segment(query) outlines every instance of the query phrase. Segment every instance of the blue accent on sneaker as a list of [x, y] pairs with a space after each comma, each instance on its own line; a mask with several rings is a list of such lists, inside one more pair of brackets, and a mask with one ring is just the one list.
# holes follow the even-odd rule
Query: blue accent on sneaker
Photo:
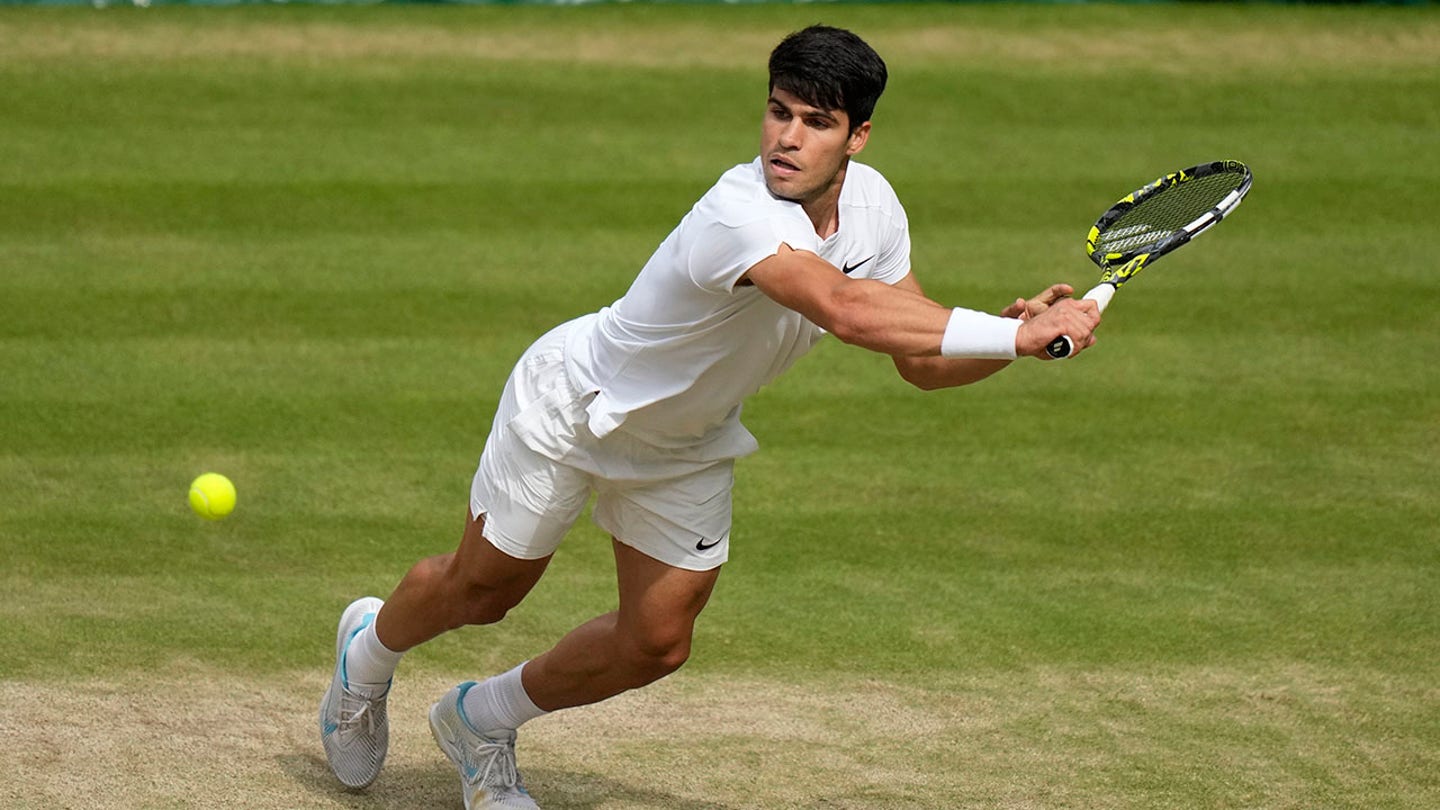
[[457, 702], [457, 713], [461, 720], [469, 730], [479, 735], [480, 732], [469, 719], [465, 709], [464, 700], [466, 695], [470, 689], [478, 684], [473, 681], [468, 681], [458, 685]]
[[343, 686], [347, 689], [349, 688], [348, 674], [346, 666], [346, 660], [348, 656], [348, 648], [358, 634], [369, 625], [373, 623], [377, 614], [373, 612], [364, 615], [359, 623], [346, 640], [341, 656], [340, 663], [340, 672]]
[[[463, 724], [472, 731], [476, 730], [466, 714], [464, 703], [465, 696], [471, 688], [477, 685], [475, 681], [466, 681], [457, 686], [458, 690], [456, 700], [457, 715]], [[478, 767], [468, 761], [468, 757], [462, 759], [461, 769], [465, 779], [473, 781], [479, 773]]]

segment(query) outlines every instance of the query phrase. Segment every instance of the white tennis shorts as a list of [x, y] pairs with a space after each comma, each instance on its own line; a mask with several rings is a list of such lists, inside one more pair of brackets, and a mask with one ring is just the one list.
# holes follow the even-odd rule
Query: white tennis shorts
[[538, 559], [554, 553], [594, 492], [597, 496], [593, 521], [620, 542], [668, 565], [694, 571], [711, 570], [728, 560], [734, 459], [698, 462], [676, 457], [619, 430], [599, 440], [588, 429], [586, 407], [596, 394], [576, 391], [565, 368], [564, 351], [567, 323], [543, 336], [522, 356], [506, 384], [472, 484], [470, 502], [472, 517], [485, 516], [484, 536], [502, 552], [521, 559]]

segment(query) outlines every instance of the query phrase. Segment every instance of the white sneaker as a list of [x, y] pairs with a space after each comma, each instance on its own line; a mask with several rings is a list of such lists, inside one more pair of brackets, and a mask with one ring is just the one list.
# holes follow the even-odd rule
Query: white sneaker
[[350, 642], [358, 632], [373, 621], [384, 602], [376, 597], [364, 597], [350, 604], [341, 616], [336, 637], [336, 664], [332, 681], [320, 704], [319, 723], [322, 742], [331, 769], [343, 784], [351, 788], [365, 788], [378, 776], [388, 750], [388, 715], [386, 703], [390, 684], [362, 684], [349, 682], [345, 674], [345, 653]]
[[475, 731], [464, 716], [462, 703], [466, 693], [476, 683], [467, 681], [449, 690], [429, 711], [430, 726], [436, 742], [460, 773], [465, 810], [539, 810], [539, 806], [530, 796], [516, 767], [515, 750], [516, 732], [512, 730], [496, 731], [483, 735]]

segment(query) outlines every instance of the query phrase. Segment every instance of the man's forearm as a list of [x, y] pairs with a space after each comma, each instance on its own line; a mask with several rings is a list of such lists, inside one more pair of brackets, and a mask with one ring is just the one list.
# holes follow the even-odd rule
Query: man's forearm
[[918, 388], [929, 390], [967, 385], [984, 379], [1005, 368], [1014, 361], [966, 358], [895, 356], [893, 360], [901, 377]]

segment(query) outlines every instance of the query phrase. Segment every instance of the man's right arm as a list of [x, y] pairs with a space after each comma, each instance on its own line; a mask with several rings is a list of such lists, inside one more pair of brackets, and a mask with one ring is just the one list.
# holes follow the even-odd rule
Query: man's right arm
[[[942, 342], [955, 314], [953, 310], [935, 302], [916, 291], [876, 281], [850, 278], [812, 252], [793, 250], [783, 243], [775, 254], [752, 266], [741, 278], [741, 283], [752, 283], [773, 300], [801, 314], [847, 343], [898, 357], [940, 357]], [[1048, 358], [1043, 348], [1061, 334], [1069, 335], [1079, 350], [1093, 343], [1092, 331], [1100, 318], [1093, 303], [1066, 299], [1041, 315], [1021, 322], [1014, 336], [1015, 355]]]

